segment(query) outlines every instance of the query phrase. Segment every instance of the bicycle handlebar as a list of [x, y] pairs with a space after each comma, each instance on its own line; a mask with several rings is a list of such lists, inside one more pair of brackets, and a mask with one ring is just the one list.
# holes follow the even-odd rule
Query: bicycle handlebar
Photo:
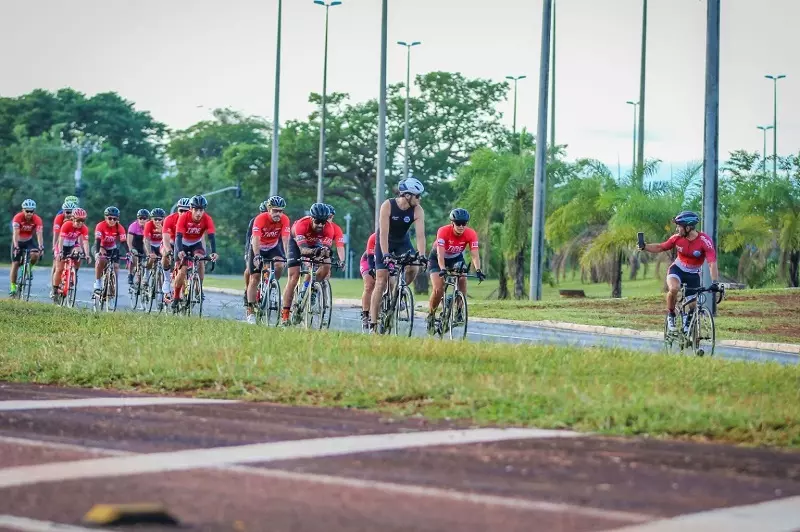
[[690, 288], [683, 284], [683, 291], [684, 295], [699, 295], [705, 293], [713, 293], [718, 294], [715, 299], [717, 304], [721, 303], [724, 298], [725, 294], [725, 286], [722, 284], [720, 284], [715, 287], [714, 286], [694, 288]]

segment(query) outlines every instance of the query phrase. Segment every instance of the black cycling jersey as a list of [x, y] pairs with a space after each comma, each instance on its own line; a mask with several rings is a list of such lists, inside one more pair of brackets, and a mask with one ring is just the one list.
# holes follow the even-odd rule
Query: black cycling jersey
[[396, 198], [389, 199], [391, 209], [389, 222], [388, 237], [389, 241], [393, 242], [397, 242], [405, 240], [409, 230], [414, 221], [415, 207], [413, 206], [405, 210], [400, 208], [397, 204]]
[[246, 253], [251, 249], [251, 238], [255, 217], [253, 217], [249, 222], [247, 231], [244, 240], [244, 249]]

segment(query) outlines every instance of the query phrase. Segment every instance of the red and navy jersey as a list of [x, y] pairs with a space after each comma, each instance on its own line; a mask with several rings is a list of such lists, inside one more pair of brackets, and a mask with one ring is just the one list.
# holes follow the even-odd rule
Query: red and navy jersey
[[215, 229], [213, 219], [204, 211], [199, 220], [195, 222], [192, 211], [187, 211], [178, 218], [176, 229], [176, 233], [182, 234], [183, 244], [187, 246], [193, 245], [201, 241], [205, 234], [215, 234]]
[[472, 249], [478, 249], [479, 245], [478, 236], [474, 229], [466, 227], [461, 235], [456, 235], [452, 224], [438, 228], [436, 242], [436, 248], [444, 247], [444, 258], [449, 259], [461, 255], [468, 246]]
[[330, 223], [325, 224], [322, 230], [318, 231], [314, 229], [311, 216], [305, 216], [297, 221], [292, 227], [291, 233], [298, 245], [303, 245], [313, 247], [320, 245], [330, 248], [333, 244], [335, 237], [335, 232]]
[[35, 232], [42, 229], [43, 225], [42, 219], [38, 215], [34, 214], [32, 215], [30, 220], [26, 220], [24, 211], [14, 215], [12, 222], [12, 227], [19, 230], [18, 242], [26, 242], [32, 238]]
[[118, 221], [114, 226], [110, 226], [105, 219], [96, 225], [95, 230], [95, 238], [100, 240], [101, 247], [108, 249], [115, 249], [117, 246], [117, 238], [120, 242], [125, 241], [126, 231]]
[[699, 232], [697, 238], [690, 240], [677, 234], [659, 245], [662, 251], [668, 251], [674, 248], [677, 249], [678, 255], [674, 263], [680, 269], [689, 273], [699, 273], [705, 260], [711, 262], [716, 262], [716, 254], [713, 242], [709, 236], [703, 232]]

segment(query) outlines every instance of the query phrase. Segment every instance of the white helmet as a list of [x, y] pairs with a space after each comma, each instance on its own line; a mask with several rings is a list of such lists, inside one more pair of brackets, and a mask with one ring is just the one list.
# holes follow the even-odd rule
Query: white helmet
[[25, 199], [22, 203], [22, 209], [27, 210], [35, 210], [36, 208], [36, 203], [34, 200], [30, 199]]
[[411, 194], [418, 195], [424, 193], [424, 187], [421, 181], [413, 177], [409, 177], [398, 184], [398, 189], [401, 194]]

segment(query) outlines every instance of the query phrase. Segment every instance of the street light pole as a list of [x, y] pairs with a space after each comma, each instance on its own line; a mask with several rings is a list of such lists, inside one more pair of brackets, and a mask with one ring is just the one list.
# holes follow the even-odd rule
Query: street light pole
[[277, 195], [278, 189], [278, 171], [279, 149], [279, 115], [281, 60], [282, 17], [282, 0], [278, 0], [278, 15], [277, 36], [276, 59], [273, 122], [273, 132], [271, 158], [270, 192], [270, 196]]
[[556, 123], [555, 119], [556, 107], [556, 11], [557, 1], [553, 0], [552, 11], [552, 49], [551, 66], [552, 86], [550, 96], [551, 111], [550, 112], [550, 144], [551, 148], [555, 148], [555, 129]]
[[409, 143], [409, 124], [410, 102], [410, 70], [411, 48], [421, 44], [420, 40], [409, 43], [402, 41], [398, 41], [397, 44], [407, 48], [407, 64], [406, 87], [405, 109], [404, 128], [404, 178], [409, 178], [409, 151], [408, 147]]
[[518, 81], [527, 77], [526, 75], [522, 75], [518, 76], [506, 76], [506, 79], [512, 80], [514, 83], [514, 99], [513, 118], [513, 122], [512, 131], [515, 137], [516, 135], [517, 113], [517, 85]]
[[766, 134], [767, 130], [773, 129], [772, 125], [768, 126], [757, 126], [758, 129], [762, 130], [763, 134], [763, 141], [762, 164], [762, 173], [766, 174], [766, 157], [767, 159], [766, 150], [767, 150], [766, 143]]
[[378, 141], [377, 167], [375, 199], [375, 211], [374, 220], [375, 228], [377, 231], [379, 224], [379, 217], [381, 205], [384, 200], [386, 156], [386, 107], [387, 53], [388, 25], [388, 0], [382, 0], [381, 31], [381, 52], [380, 75], [379, 102]]
[[773, 112], [774, 110], [773, 125], [773, 172], [774, 176], [777, 176], [777, 81], [786, 77], [785, 75], [779, 75], [775, 76], [771, 75], [766, 75], [765, 78], [773, 80], [774, 89]]
[[638, 102], [628, 101], [625, 103], [632, 105], [634, 110], [633, 121], [633, 156], [632, 171], [632, 175], [635, 175], [636, 169], [636, 158], [637, 136], [637, 107], [639, 104]]
[[536, 142], [534, 188], [531, 244], [530, 279], [529, 298], [535, 300], [541, 300], [542, 294], [542, 276], [544, 241], [544, 224], [546, 181], [547, 129], [550, 44], [552, 0], [543, 0], [539, 82], [538, 118]]
[[[703, 231], [708, 234], [712, 242], [718, 242], [718, 176], [719, 136], [719, 78], [720, 56], [720, 0], [707, 0], [706, 74], [705, 99], [703, 189]], [[710, 270], [707, 263], [703, 266], [703, 280], [704, 286], [708, 286], [712, 280], [710, 274]], [[713, 296], [709, 302], [710, 312], [715, 315], [716, 305]]]
[[638, 171], [641, 172], [644, 166], [644, 149], [645, 115], [645, 80], [646, 64], [647, 20], [647, 0], [643, 0], [642, 38], [641, 47], [640, 85], [639, 106], [638, 144]]
[[351, 263], [352, 263], [350, 255], [351, 243], [351, 238], [350, 229], [352, 217], [349, 212], [345, 214], [344, 218], [346, 222], [346, 253], [345, 253], [347, 265], [346, 278], [349, 279], [352, 277]]
[[327, 90], [327, 76], [328, 42], [329, 8], [333, 6], [340, 5], [342, 1], [334, 1], [327, 3], [322, 0], [314, 0], [314, 3], [325, 7], [325, 33], [324, 56], [323, 83], [321, 110], [320, 142], [319, 151], [318, 177], [317, 196], [317, 202], [322, 202], [324, 197], [323, 190], [323, 182], [325, 163], [326, 116], [327, 114], [326, 106]]

